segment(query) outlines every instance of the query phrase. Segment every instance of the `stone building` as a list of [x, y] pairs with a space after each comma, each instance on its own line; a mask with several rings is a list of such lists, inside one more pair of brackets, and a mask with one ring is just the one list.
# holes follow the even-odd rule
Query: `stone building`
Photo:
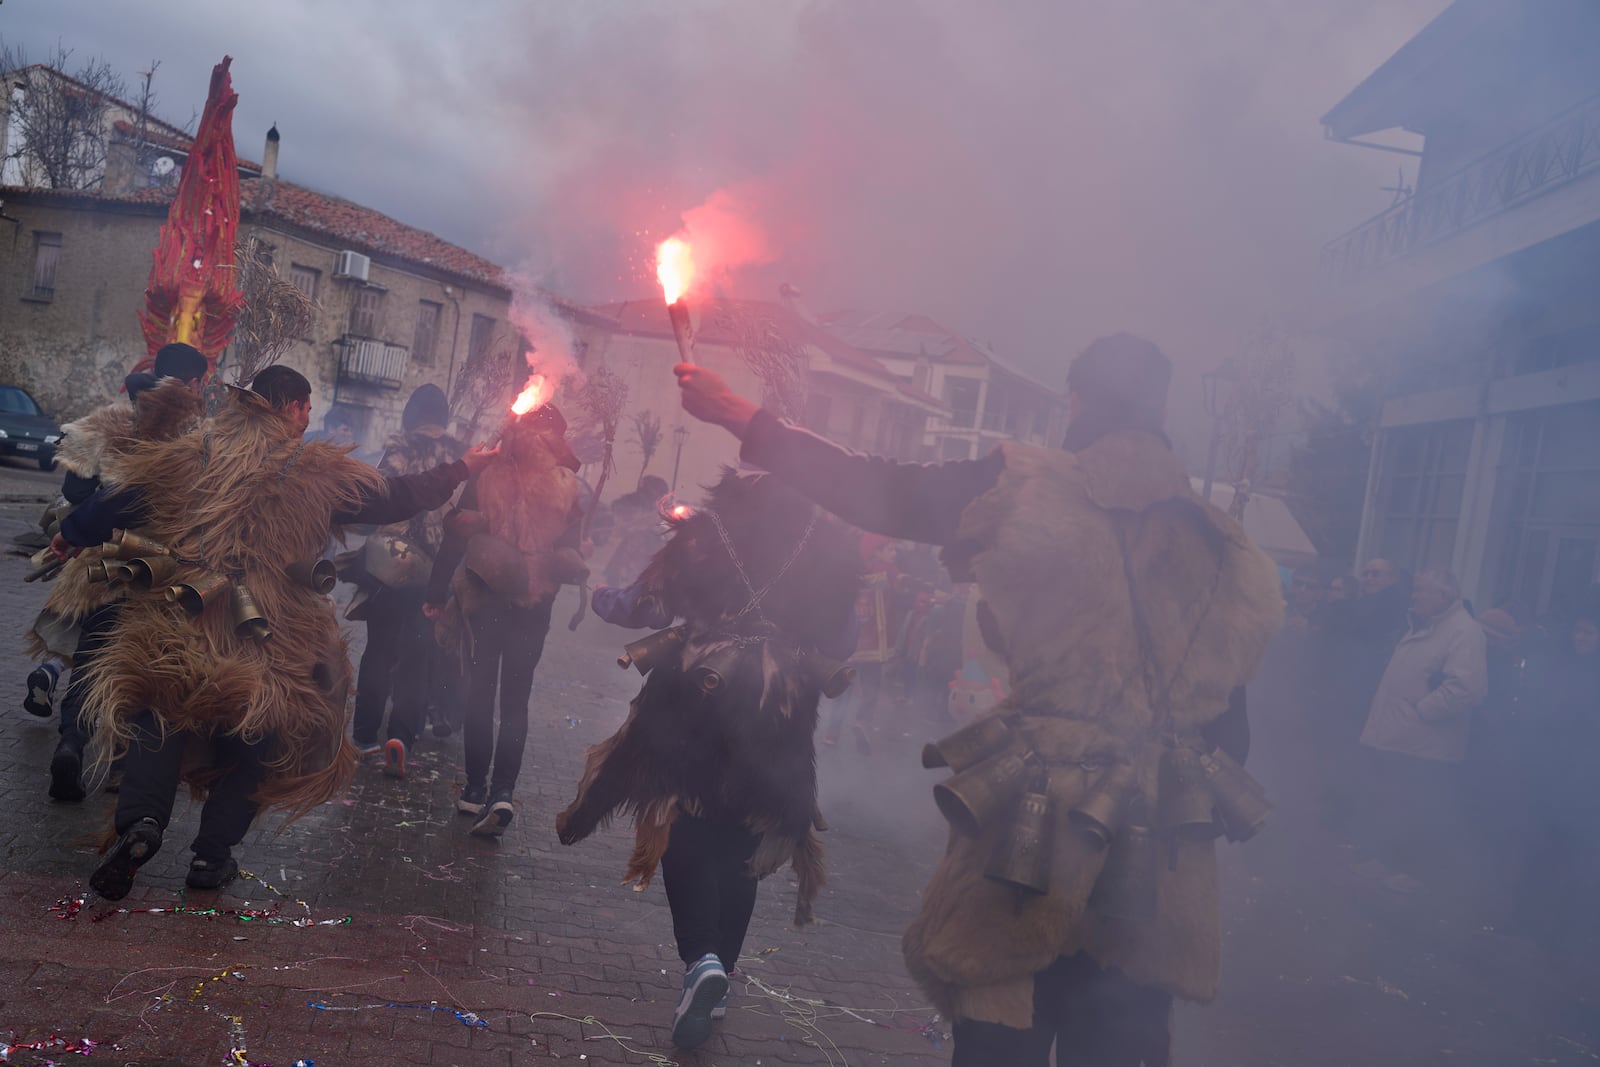
[[1414, 193], [1329, 244], [1322, 253], [1328, 281], [1320, 314], [1322, 329], [1368, 359], [1388, 386], [1367, 487], [1359, 551], [1363, 559], [1383, 556], [1411, 569], [1450, 567], [1460, 576], [1465, 593], [1483, 608], [1507, 602], [1534, 614], [1561, 614], [1592, 595], [1600, 573], [1600, 304], [1593, 298], [1600, 257], [1600, 5], [1584, 0], [1509, 5], [1493, 0], [1457, 0], [1322, 117], [1329, 138], [1360, 144], [1406, 131], [1422, 138]]
[[[317, 415], [337, 404], [349, 412], [366, 447], [375, 449], [395, 427], [406, 396], [419, 384], [434, 382], [450, 393], [467, 361], [518, 356], [524, 344], [509, 323], [513, 288], [501, 268], [476, 254], [365, 206], [284, 180], [276, 175], [277, 130], [273, 130], [261, 165], [241, 165], [240, 244], [258, 241], [283, 276], [311, 296], [318, 309], [312, 328], [281, 359], [312, 380]], [[115, 153], [107, 180], [98, 191], [0, 187], [0, 226], [10, 226], [9, 241], [0, 242], [0, 381], [22, 385], [61, 418], [70, 418], [114, 395], [125, 372], [145, 349], [137, 318], [157, 238], [174, 190], [172, 183], [144, 184], [119, 180]], [[144, 173], [130, 162], [122, 174]]]

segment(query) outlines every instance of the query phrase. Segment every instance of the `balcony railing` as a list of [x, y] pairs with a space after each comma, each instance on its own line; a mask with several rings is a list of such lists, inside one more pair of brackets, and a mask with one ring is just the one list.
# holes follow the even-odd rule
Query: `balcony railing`
[[397, 390], [402, 386], [409, 352], [406, 348], [374, 340], [346, 337], [341, 350], [339, 368], [339, 380], [344, 383], [353, 383]]
[[1326, 245], [1321, 256], [1324, 269], [1339, 279], [1350, 279], [1461, 232], [1600, 168], [1600, 97], [1594, 97], [1539, 128], [1483, 156]]

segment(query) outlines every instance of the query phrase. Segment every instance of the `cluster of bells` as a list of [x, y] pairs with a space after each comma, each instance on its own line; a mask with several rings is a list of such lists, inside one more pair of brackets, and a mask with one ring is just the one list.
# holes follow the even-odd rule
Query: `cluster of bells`
[[1151, 811], [1131, 764], [1108, 764], [1082, 799], [1067, 814], [1069, 833], [1057, 837], [1055, 803], [1049, 792], [1049, 770], [1030, 753], [1018, 755], [1007, 716], [994, 716], [976, 722], [923, 749], [923, 767], [952, 769], [954, 776], [935, 786], [935, 799], [943, 815], [958, 832], [976, 837], [1010, 807], [1013, 817], [985, 872], [987, 877], [1031, 896], [1048, 894], [1056, 842], [1077, 854], [1063, 859], [1084, 863], [1104, 861], [1088, 903], [1101, 915], [1144, 919], [1155, 914], [1161, 857], [1182, 844], [1202, 842], [1224, 835], [1235, 841], [1247, 840], [1261, 830], [1271, 808], [1260, 785], [1221, 749], [1205, 752], [1180, 744], [1164, 749], [1160, 760], [1155, 811]]
[[[197, 617], [225, 596], [230, 596], [235, 634], [263, 642], [271, 637], [271, 628], [246, 585], [225, 575], [206, 571], [186, 582], [171, 584], [182, 564], [165, 545], [132, 531], [118, 530], [101, 548], [99, 558], [88, 564], [88, 581], [128, 586], [143, 593], [164, 587], [166, 600], [181, 607], [191, 617]], [[331, 593], [338, 579], [333, 562], [321, 559], [294, 562], [284, 569], [290, 580], [323, 595]]]
[[[656, 667], [680, 657], [689, 636], [689, 626], [681, 624], [657, 632], [626, 645], [616, 661], [620, 668], [635, 667], [641, 675], [646, 675]], [[744, 656], [761, 645], [758, 640], [745, 643], [733, 642], [718, 646], [687, 667], [687, 673], [703, 692], [709, 694], [721, 689], [737, 670]], [[856, 670], [847, 664], [812, 652], [801, 652], [798, 657], [801, 667], [824, 696], [834, 700], [847, 690], [856, 677]]]

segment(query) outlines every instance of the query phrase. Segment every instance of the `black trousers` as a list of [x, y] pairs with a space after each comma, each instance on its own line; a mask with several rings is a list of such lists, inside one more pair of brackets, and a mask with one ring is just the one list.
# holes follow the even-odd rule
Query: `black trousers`
[[[488, 785], [490, 800], [511, 798], [519, 774], [527, 738], [529, 706], [534, 671], [541, 657], [551, 620], [553, 597], [526, 608], [499, 604], [471, 616], [472, 652], [467, 671], [467, 689], [463, 741], [467, 787]], [[496, 693], [500, 710], [498, 732], [495, 728]]]
[[1055, 1046], [1055, 1067], [1167, 1067], [1170, 1061], [1171, 995], [1136, 983], [1117, 971], [1105, 969], [1086, 955], [1063, 957], [1035, 976], [1033, 1028], [1022, 1030], [989, 1023], [959, 1020], [955, 1023], [952, 1067], [1050, 1067], [1051, 1046]]
[[671, 828], [668, 847], [662, 857], [662, 874], [680, 957], [688, 966], [708, 953], [716, 953], [726, 970], [733, 971], [743, 945], [757, 895], [758, 880], [744, 872], [759, 840], [741, 824], [680, 815]]
[[356, 744], [376, 743], [384, 723], [384, 713], [392, 694], [393, 706], [389, 713], [386, 737], [411, 745], [420, 730], [429, 695], [430, 670], [433, 654], [432, 624], [422, 612], [425, 591], [418, 589], [392, 589], [385, 587], [376, 591], [367, 602], [367, 643], [359, 665], [352, 731]]
[[[273, 748], [270, 738], [251, 744], [236, 736], [217, 732], [210, 737], [215, 757], [214, 764], [221, 772], [203, 805], [198, 833], [190, 847], [198, 858], [215, 861], [227, 858], [249, 829], [259, 809], [255, 797], [264, 776], [264, 765]], [[169, 823], [182, 772], [185, 747], [193, 734], [172, 730], [163, 737], [154, 713], [144, 710], [135, 719], [136, 734], [123, 760], [124, 776], [116, 807], [115, 826], [119, 835], [143, 818], [153, 818], [164, 830]]]
[[97, 609], [84, 618], [80, 626], [80, 636], [74, 652], [71, 678], [61, 701], [59, 731], [61, 745], [82, 752], [87, 739], [80, 724], [81, 711], [92, 679], [91, 669], [95, 659], [107, 643], [120, 611], [120, 601]]

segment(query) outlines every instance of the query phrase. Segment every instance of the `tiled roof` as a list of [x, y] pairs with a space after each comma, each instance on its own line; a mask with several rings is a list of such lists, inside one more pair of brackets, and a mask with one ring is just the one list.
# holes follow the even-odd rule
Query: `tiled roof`
[[450, 243], [429, 232], [405, 224], [363, 205], [278, 179], [261, 179], [241, 183], [241, 206], [244, 214], [275, 218], [301, 228], [334, 237], [355, 250], [386, 255], [501, 287], [510, 288], [502, 267], [466, 249]]
[[925, 356], [943, 361], [978, 365], [988, 362], [984, 354], [965, 338], [924, 315], [852, 310], [841, 310], [822, 316], [823, 327], [852, 344], [868, 350], [909, 357]]
[[[878, 360], [797, 314], [785, 305], [777, 302], [722, 299], [695, 301], [702, 313], [696, 328], [696, 340], [711, 344], [734, 346], [739, 338], [723, 327], [723, 317], [707, 313], [719, 304], [755, 310], [770, 317], [774, 324], [793, 341], [814, 346], [837, 362], [879, 379], [905, 396], [922, 404], [947, 409], [946, 404], [900, 379]], [[587, 307], [587, 311], [605, 320], [615, 329], [632, 335], [670, 338], [672, 334], [669, 320], [660, 298], [654, 298]]]

